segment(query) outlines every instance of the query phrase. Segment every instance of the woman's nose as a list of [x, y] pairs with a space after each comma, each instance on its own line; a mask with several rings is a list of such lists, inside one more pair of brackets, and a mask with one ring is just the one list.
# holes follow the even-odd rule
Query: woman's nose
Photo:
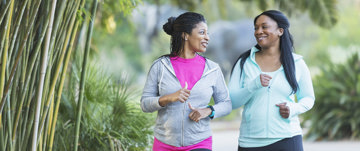
[[210, 38], [209, 34], [205, 34], [205, 38], [208, 42], [210, 39]]
[[259, 28], [260, 29], [256, 29], [255, 31], [255, 35], [260, 34], [264, 33], [263, 32], [263, 30]]

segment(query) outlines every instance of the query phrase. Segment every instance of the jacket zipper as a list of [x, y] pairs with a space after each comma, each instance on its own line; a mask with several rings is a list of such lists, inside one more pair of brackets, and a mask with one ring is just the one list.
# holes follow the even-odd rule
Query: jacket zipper
[[[185, 115], [186, 103], [184, 103], [183, 114], [182, 113], [181, 128], [181, 140], [180, 145], [183, 146], [184, 146], [184, 122], [185, 118], [184, 117]], [[174, 77], [175, 78], [177, 79], [176, 75], [173, 69], [174, 68], [172, 68], [166, 63], [164, 59], [161, 60], [161, 61], [165, 67], [170, 71], [168, 72], [171, 72]], [[182, 88], [180, 81], [178, 80], [180, 87]]]
[[267, 96], [268, 94], [267, 101], [267, 109], [266, 122], [267, 120], [266, 125], [267, 125], [266, 128], [266, 136], [269, 137], [269, 113], [270, 107], [269, 103], [270, 105], [270, 99], [271, 101], [270, 96], [271, 91], [270, 93], [270, 91], [271, 87], [275, 81], [276, 78], [279, 72], [278, 70], [276, 71], [274, 72], [276, 72], [273, 76], [272, 80], [270, 82], [268, 87], [267, 88]]
[[272, 86], [268, 86], [267, 91], [268, 95], [267, 104], [267, 110], [266, 114], [267, 112], [266, 119], [266, 126], [267, 124], [266, 129], [266, 136], [269, 137], [269, 127], [268, 129], [269, 125], [269, 109], [270, 95], [270, 87]]
[[181, 141], [181, 146], [184, 146], [184, 124], [185, 116], [186, 102], [184, 104], [183, 114], [182, 121], [182, 133], [181, 138], [182, 136]]

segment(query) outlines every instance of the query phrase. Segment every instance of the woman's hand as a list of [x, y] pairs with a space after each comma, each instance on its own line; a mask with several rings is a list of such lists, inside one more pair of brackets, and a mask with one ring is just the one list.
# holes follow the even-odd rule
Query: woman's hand
[[159, 100], [160, 107], [161, 106], [165, 106], [169, 103], [179, 101], [182, 103], [183, 103], [187, 100], [190, 95], [190, 90], [187, 89], [188, 86], [186, 81], [185, 84], [184, 88], [183, 88], [179, 90], [174, 93], [160, 97]]
[[270, 81], [272, 78], [272, 77], [266, 74], [260, 74], [260, 78], [261, 84], [264, 88], [265, 87], [269, 86]]
[[188, 103], [189, 107], [192, 111], [189, 115], [189, 118], [194, 121], [197, 122], [201, 121], [199, 120], [207, 117], [211, 114], [211, 110], [210, 108], [196, 109], [192, 107], [190, 103]]
[[277, 104], [275, 105], [279, 107], [279, 112], [281, 116], [281, 117], [286, 118], [288, 118], [290, 114], [290, 110], [288, 106], [286, 106], [286, 102], [282, 102], [284, 103]]

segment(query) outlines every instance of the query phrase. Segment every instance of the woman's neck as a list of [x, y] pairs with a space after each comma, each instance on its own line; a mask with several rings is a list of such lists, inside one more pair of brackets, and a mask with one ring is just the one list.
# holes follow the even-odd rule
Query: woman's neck
[[268, 48], [261, 48], [260, 55], [272, 57], [280, 57], [281, 53], [281, 52], [279, 47], [272, 47]]
[[256, 62], [259, 66], [261, 70], [261, 71], [266, 72], [272, 72], [278, 70], [281, 66], [281, 61], [280, 57], [281, 53], [279, 49], [262, 49], [262, 50], [257, 52], [255, 56], [255, 60]]
[[186, 59], [190, 59], [195, 57], [196, 56], [196, 52], [194, 51], [189, 51], [191, 50], [186, 51], [186, 49], [181, 55], [180, 53], [180, 57]]

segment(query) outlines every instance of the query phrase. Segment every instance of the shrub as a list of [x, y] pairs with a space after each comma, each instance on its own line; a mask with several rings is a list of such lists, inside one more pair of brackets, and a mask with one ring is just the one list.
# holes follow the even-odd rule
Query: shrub
[[[151, 114], [146, 114], [141, 111], [138, 99], [135, 94], [131, 89], [127, 79], [116, 80], [103, 72], [103, 70], [95, 65], [89, 65], [85, 87], [83, 109], [81, 120], [79, 144], [79, 150], [87, 150], [91, 151], [104, 150], [108, 150], [121, 151], [125, 150], [136, 151], [148, 150], [152, 140], [152, 131], [151, 127], [155, 116]], [[60, 108], [59, 120], [56, 131], [55, 142], [55, 150], [71, 150], [73, 146], [75, 127], [78, 92], [78, 86], [80, 73], [76, 65], [72, 67], [72, 74], [68, 87], [64, 92]]]
[[322, 73], [313, 79], [316, 100], [313, 108], [308, 112], [304, 114], [304, 120], [302, 124], [310, 124], [309, 130], [305, 137], [312, 140], [320, 140], [325, 139], [329, 140], [344, 139], [360, 139], [360, 94], [359, 96], [360, 88], [360, 64], [359, 55], [355, 53], [343, 64], [336, 64], [330, 63], [321, 67]]

